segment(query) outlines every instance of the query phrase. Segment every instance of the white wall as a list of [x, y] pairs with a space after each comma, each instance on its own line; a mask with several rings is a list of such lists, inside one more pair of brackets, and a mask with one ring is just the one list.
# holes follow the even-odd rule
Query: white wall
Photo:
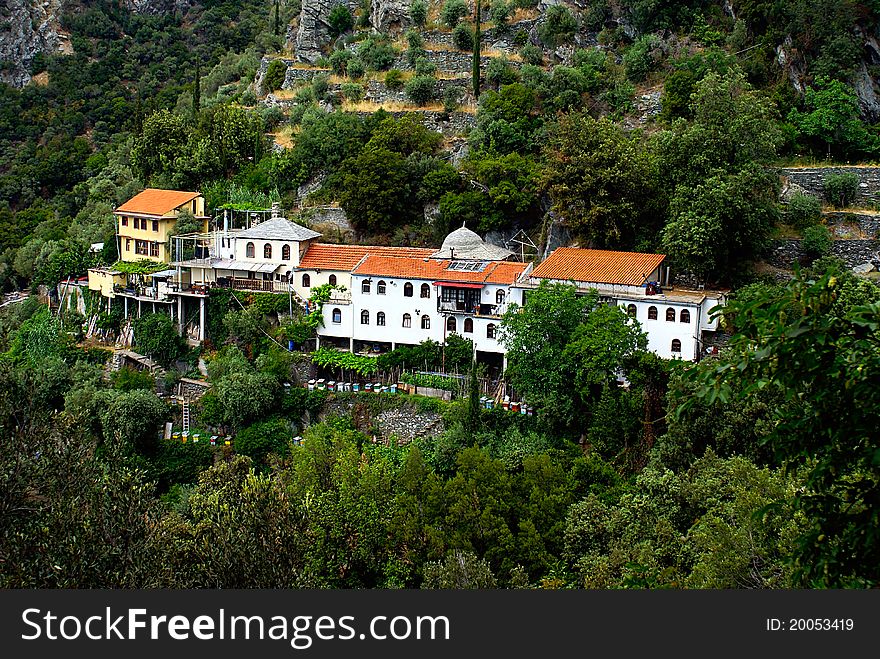
[[[698, 347], [697, 339], [701, 333], [701, 306], [696, 303], [673, 302], [653, 297], [649, 299], [615, 298], [615, 303], [625, 309], [632, 303], [636, 306], [636, 319], [648, 336], [648, 349], [667, 359], [678, 358], [688, 361], [695, 360]], [[672, 342], [675, 338], [681, 341], [681, 353], [672, 353]], [[657, 307], [657, 320], [648, 319], [650, 306]], [[690, 315], [689, 323], [681, 322], [681, 310], [687, 310]], [[675, 314], [675, 321], [666, 321], [667, 309], [672, 309]]]
[[[236, 260], [265, 263], [276, 263], [279, 267], [279, 272], [293, 269], [298, 266], [302, 255], [307, 248], [309, 241], [266, 240], [241, 237], [232, 237], [232, 251], [228, 248], [220, 250], [220, 256], [227, 259], [232, 252]], [[270, 259], [264, 258], [264, 247], [267, 243], [272, 245], [272, 255]], [[290, 260], [282, 259], [283, 245], [288, 245], [290, 249]], [[247, 243], [254, 243], [254, 257], [247, 257]]]

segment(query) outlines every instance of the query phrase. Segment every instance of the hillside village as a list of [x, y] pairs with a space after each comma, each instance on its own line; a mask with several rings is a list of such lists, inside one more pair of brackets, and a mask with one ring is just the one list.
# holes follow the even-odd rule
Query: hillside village
[[0, 34], [0, 361], [0, 477], [0, 587], [315, 588], [871, 588], [879, 583], [877, 443], [880, 364], [880, 77], [880, 17], [871, 3], [734, 1], [334, 0], [204, 2], [56, 0], [3, 10], [10, 29]]

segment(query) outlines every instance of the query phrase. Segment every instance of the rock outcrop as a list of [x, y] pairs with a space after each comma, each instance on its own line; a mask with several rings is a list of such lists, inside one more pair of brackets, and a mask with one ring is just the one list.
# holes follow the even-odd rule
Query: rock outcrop
[[409, 13], [411, 0], [373, 0], [371, 4], [370, 19], [371, 25], [377, 30], [381, 32], [401, 32], [410, 22]]
[[31, 79], [30, 71], [33, 60], [38, 53], [52, 53], [61, 52], [68, 47], [67, 36], [62, 34], [58, 19], [62, 11], [63, 0], [5, 0], [0, 17], [4, 26], [0, 31], [0, 62], [6, 65], [0, 68], [0, 81], [18, 87], [26, 85]]
[[337, 5], [346, 5], [352, 13], [359, 5], [358, 0], [303, 0], [295, 44], [295, 51], [296, 57], [299, 61], [314, 64], [323, 54], [323, 48], [329, 44], [332, 39], [330, 26], [328, 20], [331, 10]]

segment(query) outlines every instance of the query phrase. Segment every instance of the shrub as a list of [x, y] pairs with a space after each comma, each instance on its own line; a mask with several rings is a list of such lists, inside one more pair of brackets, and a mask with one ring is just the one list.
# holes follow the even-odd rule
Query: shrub
[[428, 13], [428, 7], [424, 0], [414, 0], [410, 8], [410, 17], [415, 25], [422, 27], [425, 25]]
[[474, 35], [474, 31], [469, 24], [462, 22], [455, 26], [452, 35], [455, 47], [463, 51], [470, 51], [473, 49]]
[[347, 50], [340, 50], [334, 52], [329, 59], [329, 63], [331, 68], [336, 75], [345, 75], [349, 61], [354, 58], [353, 53]]
[[376, 71], [388, 69], [393, 63], [397, 53], [387, 37], [381, 36], [371, 36], [360, 45], [357, 54], [360, 59], [368, 69]]
[[354, 79], [359, 79], [363, 77], [366, 71], [364, 64], [359, 58], [353, 58], [348, 62], [347, 69], [348, 78]]
[[520, 55], [526, 63], [535, 66], [539, 66], [543, 64], [543, 52], [541, 48], [532, 44], [528, 43], [523, 46], [519, 52]]
[[270, 453], [282, 455], [287, 453], [292, 436], [291, 429], [289, 423], [280, 419], [276, 419], [251, 425], [237, 434], [234, 441], [234, 448], [237, 454], [249, 456], [257, 464], [263, 464]]
[[812, 258], [818, 258], [826, 255], [830, 253], [832, 245], [831, 233], [825, 225], [816, 225], [807, 228], [804, 232], [803, 236], [802, 247], [805, 253]]
[[493, 0], [491, 4], [490, 13], [491, 20], [497, 27], [502, 28], [506, 27], [510, 18], [511, 6], [504, 0]]
[[363, 100], [365, 92], [364, 88], [361, 84], [350, 82], [352, 83], [344, 83], [341, 87], [341, 92], [344, 98], [352, 102], [357, 102]]
[[416, 59], [415, 68], [415, 74], [418, 76], [428, 76], [433, 77], [437, 70], [437, 66], [425, 57], [420, 57]]
[[398, 69], [391, 69], [385, 74], [384, 83], [387, 89], [392, 90], [398, 90], [403, 88], [404, 84], [404, 79], [403, 72]]
[[821, 218], [821, 203], [817, 198], [812, 195], [797, 192], [792, 196], [785, 211], [785, 220], [787, 224], [797, 228], [804, 229], [818, 223]]
[[436, 82], [433, 77], [425, 76], [416, 76], [407, 83], [405, 88], [407, 96], [415, 103], [419, 105], [425, 105], [436, 98]]
[[843, 208], [851, 205], [854, 201], [858, 191], [859, 181], [857, 174], [849, 172], [843, 172], [841, 173], [832, 173], [825, 177], [823, 184], [823, 193], [827, 201], [831, 203], [837, 208]]
[[126, 392], [139, 389], [152, 390], [155, 385], [154, 377], [147, 371], [139, 371], [133, 368], [125, 367], [111, 374], [111, 382], [114, 388]]
[[486, 74], [486, 78], [489, 83], [495, 87], [498, 88], [504, 85], [514, 83], [519, 79], [516, 70], [511, 67], [507, 59], [504, 56], [491, 59], [487, 67]]
[[328, 16], [328, 23], [330, 27], [330, 34], [334, 37], [349, 31], [354, 27], [354, 19], [349, 9], [344, 5], [339, 4], [333, 7]]
[[441, 20], [451, 29], [457, 25], [460, 19], [468, 13], [468, 9], [465, 0], [446, 0], [442, 7], [440, 15]]
[[424, 48], [425, 42], [423, 36], [417, 30], [408, 30], [405, 35], [408, 47], [411, 50], [419, 50]]
[[658, 46], [659, 41], [655, 35], [648, 34], [641, 37], [626, 51], [623, 58], [623, 62], [627, 75], [632, 81], [637, 82], [644, 80], [656, 64], [656, 62], [651, 52]]
[[515, 35], [513, 41], [515, 46], [522, 47], [529, 43], [529, 38], [528, 34], [524, 29], [520, 28]]
[[263, 92], [268, 93], [280, 89], [285, 79], [287, 68], [286, 63], [280, 59], [274, 59], [268, 66], [266, 74], [263, 83]]
[[443, 95], [443, 104], [445, 112], [450, 113], [458, 109], [460, 102], [462, 90], [459, 87], [451, 86], [445, 89]]
[[567, 8], [560, 5], [554, 5], [547, 10], [545, 20], [538, 28], [538, 35], [542, 42], [548, 47], [553, 48], [570, 40], [574, 35], [577, 29], [577, 22], [575, 18]]

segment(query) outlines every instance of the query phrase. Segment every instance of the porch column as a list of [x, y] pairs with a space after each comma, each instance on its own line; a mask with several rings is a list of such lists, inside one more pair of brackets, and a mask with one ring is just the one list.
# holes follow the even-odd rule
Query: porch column
[[507, 356], [506, 352], [504, 353], [503, 354], [503, 372], [506, 372], [507, 368], [508, 361], [507, 360]]
[[138, 303], [138, 317], [139, 319], [142, 315], [142, 302], [139, 298]]
[[123, 297], [124, 301], [124, 318], [128, 320], [128, 299], [127, 297]]
[[396, 345], [394, 341], [392, 341], [391, 344], [391, 350], [394, 351], [396, 349]]
[[349, 344], [349, 349], [351, 353], [354, 353], [354, 341], [353, 337], [349, 339], [350, 346]]
[[199, 312], [200, 314], [199, 337], [199, 341], [203, 341], [205, 337], [205, 299], [203, 295], [200, 299], [200, 308]]
[[315, 337], [316, 343], [316, 350], [320, 348], [320, 337], [316, 335], [316, 339]]
[[177, 312], [178, 330], [180, 336], [183, 336], [184, 330], [183, 302], [183, 296], [178, 294], [177, 303], [178, 308]]

